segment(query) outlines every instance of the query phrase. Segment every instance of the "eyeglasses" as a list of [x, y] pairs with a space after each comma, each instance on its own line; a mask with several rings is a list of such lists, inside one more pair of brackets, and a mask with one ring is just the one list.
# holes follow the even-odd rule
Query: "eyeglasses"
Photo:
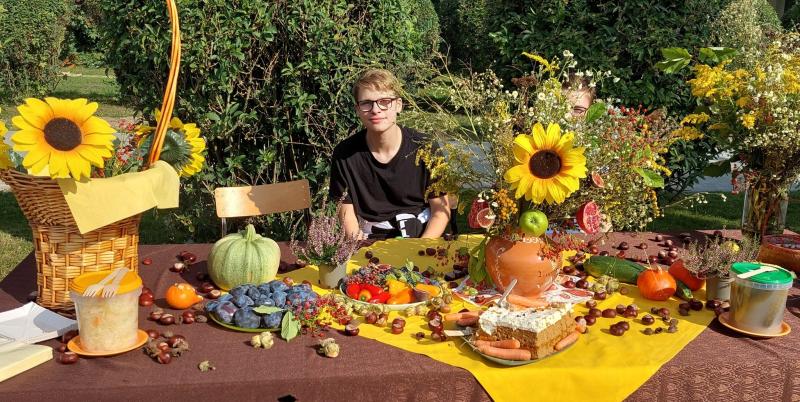
[[364, 112], [368, 112], [372, 110], [375, 103], [380, 110], [388, 110], [392, 104], [394, 100], [399, 99], [399, 97], [394, 97], [392, 98], [382, 98], [375, 100], [366, 100], [358, 102], [357, 105], [360, 111]]

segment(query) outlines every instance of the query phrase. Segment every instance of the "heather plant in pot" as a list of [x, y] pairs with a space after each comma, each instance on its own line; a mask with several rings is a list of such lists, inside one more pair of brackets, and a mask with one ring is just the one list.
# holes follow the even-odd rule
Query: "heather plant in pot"
[[319, 269], [319, 285], [324, 288], [336, 288], [341, 280], [345, 277], [347, 262], [359, 247], [359, 241], [353, 237], [348, 237], [340, 223], [336, 212], [340, 204], [336, 204], [336, 208], [332, 208], [324, 201], [320, 210], [313, 213], [308, 228], [306, 241], [301, 243], [293, 239], [290, 243], [291, 250], [298, 258], [306, 263], [314, 265]]
[[714, 237], [710, 238], [704, 243], [692, 242], [687, 248], [679, 250], [679, 256], [685, 268], [696, 277], [706, 280], [706, 300], [729, 300], [732, 280], [730, 270], [733, 263], [745, 261], [755, 261], [759, 252], [760, 246], [758, 241], [745, 236], [739, 241]]

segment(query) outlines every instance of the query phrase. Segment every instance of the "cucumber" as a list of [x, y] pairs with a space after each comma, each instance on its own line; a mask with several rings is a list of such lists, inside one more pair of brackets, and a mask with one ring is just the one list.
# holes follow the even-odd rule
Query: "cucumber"
[[676, 280], [676, 289], [675, 296], [681, 299], [686, 301], [690, 301], [693, 299], [693, 295], [691, 289], [683, 282], [677, 279]]
[[638, 275], [647, 268], [639, 264], [615, 257], [607, 256], [600, 256], [596, 255], [591, 257], [583, 263], [585, 271], [596, 278], [605, 275], [615, 278], [621, 282], [632, 284], [636, 285]]

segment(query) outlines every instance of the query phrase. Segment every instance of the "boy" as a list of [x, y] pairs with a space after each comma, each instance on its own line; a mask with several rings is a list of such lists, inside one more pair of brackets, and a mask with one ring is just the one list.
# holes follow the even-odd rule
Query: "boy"
[[595, 98], [596, 94], [595, 88], [591, 84], [589, 80], [584, 76], [579, 76], [573, 73], [571, 73], [562, 85], [562, 91], [564, 91], [569, 101], [573, 106], [571, 113], [573, 117], [581, 118], [585, 117], [587, 110], [591, 105]]
[[390, 71], [379, 69], [373, 69], [363, 72], [354, 85], [355, 110], [365, 129], [349, 137], [336, 146], [333, 153], [329, 196], [334, 200], [343, 199], [338, 215], [347, 235], [359, 238], [421, 237], [432, 238], [441, 236], [448, 224], [450, 217], [450, 210], [446, 195], [428, 196], [426, 192], [430, 180], [430, 173], [424, 164], [416, 165], [416, 151], [427, 141], [423, 134], [396, 124], [397, 116], [402, 109], [401, 88], [399, 82]]

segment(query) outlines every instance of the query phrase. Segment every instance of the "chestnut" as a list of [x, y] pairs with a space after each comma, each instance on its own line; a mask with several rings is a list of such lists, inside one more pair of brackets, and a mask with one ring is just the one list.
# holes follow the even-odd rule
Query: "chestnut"
[[76, 330], [70, 330], [63, 334], [62, 337], [61, 342], [65, 344], [69, 342], [71, 340], [76, 336], [78, 335], [78, 331]]
[[712, 299], [714, 300], [708, 300], [706, 303], [706, 308], [710, 310], [715, 310], [716, 308], [721, 306], [721, 301], [717, 299]]
[[669, 239], [667, 239], [664, 243], [664, 245], [668, 247], [672, 247], [674, 244], [673, 240]]
[[665, 260], [664, 258], [664, 264], [668, 265], [672, 265], [675, 261], [675, 258], [673, 258], [668, 256]]
[[445, 341], [447, 340], [447, 336], [442, 332], [433, 332], [431, 335], [431, 339], [435, 341]]
[[627, 250], [629, 249], [629, 245], [628, 243], [623, 241], [618, 245], [618, 249], [621, 250]]
[[650, 335], [654, 334], [654, 332], [652, 328], [645, 328], [643, 331], [644, 334], [646, 335]]
[[680, 307], [678, 311], [681, 316], [688, 316], [689, 314], [689, 310], [687, 309], [681, 308]]
[[153, 295], [153, 293], [151, 289], [147, 287], [143, 287], [141, 291], [141, 294], [148, 294]]
[[724, 309], [721, 307], [716, 307], [714, 310], [715, 315], [718, 316], [719, 316], [724, 313]]
[[391, 332], [396, 335], [402, 333], [404, 329], [404, 326], [402, 325], [397, 324], [393, 323], [391, 327]]
[[56, 349], [56, 351], [60, 353], [64, 353], [64, 352], [68, 351], [68, 346], [65, 344], [60, 344]]
[[604, 300], [608, 297], [607, 296], [606, 292], [602, 292], [595, 292], [594, 297], [595, 299], [600, 300]]
[[344, 331], [346, 336], [356, 336], [359, 334], [360, 330], [357, 324], [352, 322], [348, 323], [345, 327]]
[[665, 259], [667, 256], [667, 252], [663, 250], [659, 250], [661, 251], [658, 251], [657, 255], [659, 259]]
[[175, 323], [175, 318], [172, 314], [166, 313], [165, 312], [158, 320], [158, 322], [163, 325], [171, 325]]
[[169, 344], [167, 342], [163, 341], [162, 341], [156, 344], [157, 349], [163, 352], [169, 352], [170, 348]]
[[596, 308], [591, 308], [589, 311], [588, 315], [590, 316], [597, 317], [595, 318], [600, 317], [602, 316], [602, 312], [600, 309]]
[[222, 296], [222, 292], [221, 291], [217, 289], [214, 289], [209, 292], [208, 292], [206, 296], [207, 298], [212, 300], [217, 299]]
[[208, 293], [215, 289], [215, 285], [209, 282], [205, 282], [200, 285], [199, 290], [203, 293]]
[[663, 307], [658, 310], [658, 314], [663, 317], [667, 317], [670, 315], [670, 311], [668, 308], [664, 307]]
[[573, 265], [568, 265], [561, 269], [564, 274], [571, 275], [575, 273], [576, 269]]
[[600, 251], [598, 247], [596, 246], [592, 246], [589, 248], [589, 252], [592, 254], [598, 254]]
[[576, 287], [583, 289], [587, 289], [589, 285], [589, 283], [588, 281], [584, 279], [581, 279], [576, 282]]
[[434, 309], [430, 309], [426, 315], [426, 318], [430, 320], [434, 319], [435, 318], [441, 319], [442, 317], [440, 313], [436, 310]]
[[160, 337], [160, 333], [157, 330], [151, 329], [145, 331], [147, 332], [149, 338], [152, 339], [156, 339]]
[[183, 256], [183, 260], [185, 263], [192, 264], [196, 262], [197, 258], [197, 257], [194, 253], [186, 252]]
[[157, 356], [157, 361], [161, 364], [168, 364], [171, 362], [172, 358], [171, 354], [167, 351], [161, 351]]
[[679, 304], [679, 309], [684, 309], [689, 310], [691, 308], [689, 303], [687, 302], [683, 302]]
[[[439, 331], [443, 330], [443, 322], [439, 319], [433, 319], [428, 321], [428, 326], [430, 330], [435, 331]], [[395, 321], [394, 323], [393, 321], [392, 326], [396, 325]], [[403, 326], [404, 328], [404, 325], [400, 325]]]
[[195, 313], [192, 311], [190, 310], [186, 310], [181, 313], [183, 319], [191, 318], [194, 319], [195, 317]]
[[626, 321], [621, 321], [617, 323], [618, 326], [622, 328], [626, 331], [630, 329], [630, 324]]
[[621, 304], [618, 304], [615, 308], [615, 310], [617, 314], [621, 314], [625, 313], [627, 307]]
[[613, 325], [609, 328], [609, 332], [613, 335], [617, 336], [621, 336], [624, 335], [625, 330], [619, 326]]
[[648, 244], [643, 242], [639, 244], [638, 248], [643, 249], [641, 250], [646, 250], [648, 248]]
[[607, 308], [609, 309], [604, 309], [601, 314], [602, 314], [602, 317], [607, 318], [615, 318], [617, 314], [615, 310], [613, 309]]
[[596, 322], [596, 317], [594, 316], [588, 315], [583, 317], [586, 323], [586, 325], [591, 326], [595, 324]]
[[655, 319], [652, 315], [648, 314], [645, 314], [641, 319], [642, 324], [647, 326], [651, 325], [655, 323]]
[[440, 312], [445, 314], [450, 313], [452, 308], [451, 307], [449, 304], [444, 304], [446, 305], [442, 305], [439, 309]]
[[699, 311], [703, 309], [703, 303], [700, 301], [696, 299], [692, 299], [689, 303], [691, 309], [697, 311]]
[[[139, 305], [144, 307], [148, 307], [153, 305], [154, 301], [151, 295], [146, 295], [144, 294], [139, 297], [139, 301], [138, 303]], [[151, 297], [146, 297], [146, 296], [150, 296]]]
[[378, 314], [373, 311], [371, 311], [366, 313], [365, 318], [365, 322], [369, 324], [374, 324], [377, 322], [378, 318]]
[[667, 256], [670, 258], [676, 259], [678, 256], [678, 252], [674, 250], [667, 252]]
[[624, 250], [620, 250], [616, 255], [617, 258], [622, 258], [624, 259], [626, 255]]
[[599, 255], [602, 256], [608, 256], [610, 253], [609, 252], [604, 250], [605, 251], [600, 252]]
[[59, 357], [59, 363], [67, 365], [69, 364], [73, 364], [77, 362], [79, 357], [76, 353], [70, 351], [66, 351], [66, 352], [60, 354]]
[[658, 262], [659, 261], [659, 257], [655, 255], [651, 255], [647, 257], [647, 262], [654, 264]]
[[382, 326], [386, 326], [387, 324], [388, 318], [388, 314], [384, 312], [379, 314], [378, 317], [377, 322], [376, 320], [375, 325]]
[[159, 309], [149, 312], [148, 319], [154, 321], [158, 321], [161, 317], [163, 315], [163, 311]]
[[395, 318], [392, 322], [392, 325], [401, 325], [399, 326], [405, 327], [406, 322], [403, 318], [397, 317], [399, 318]]
[[180, 341], [185, 341], [185, 337], [181, 335], [174, 335], [170, 337], [169, 337], [167, 341], [167, 345], [168, 344], [170, 348], [174, 348], [178, 346]]
[[659, 242], [663, 241], [663, 236], [659, 234], [655, 236], [655, 241]]
[[196, 320], [193, 315], [190, 317], [182, 317], [181, 322], [183, 324], [191, 324], [195, 322]]
[[414, 338], [417, 340], [421, 340], [425, 338], [425, 334], [422, 332], [416, 332], [418, 333], [414, 334]]
[[619, 293], [623, 295], [627, 295], [630, 292], [628, 288], [626, 287], [622, 287], [619, 289]]
[[564, 287], [569, 289], [571, 288], [575, 288], [576, 286], [575, 282], [571, 281], [573, 280], [569, 280], [563, 283], [563, 285]]
[[597, 305], [597, 301], [593, 300], [587, 300], [585, 304], [586, 307], [592, 309], [590, 308], [595, 308]]

